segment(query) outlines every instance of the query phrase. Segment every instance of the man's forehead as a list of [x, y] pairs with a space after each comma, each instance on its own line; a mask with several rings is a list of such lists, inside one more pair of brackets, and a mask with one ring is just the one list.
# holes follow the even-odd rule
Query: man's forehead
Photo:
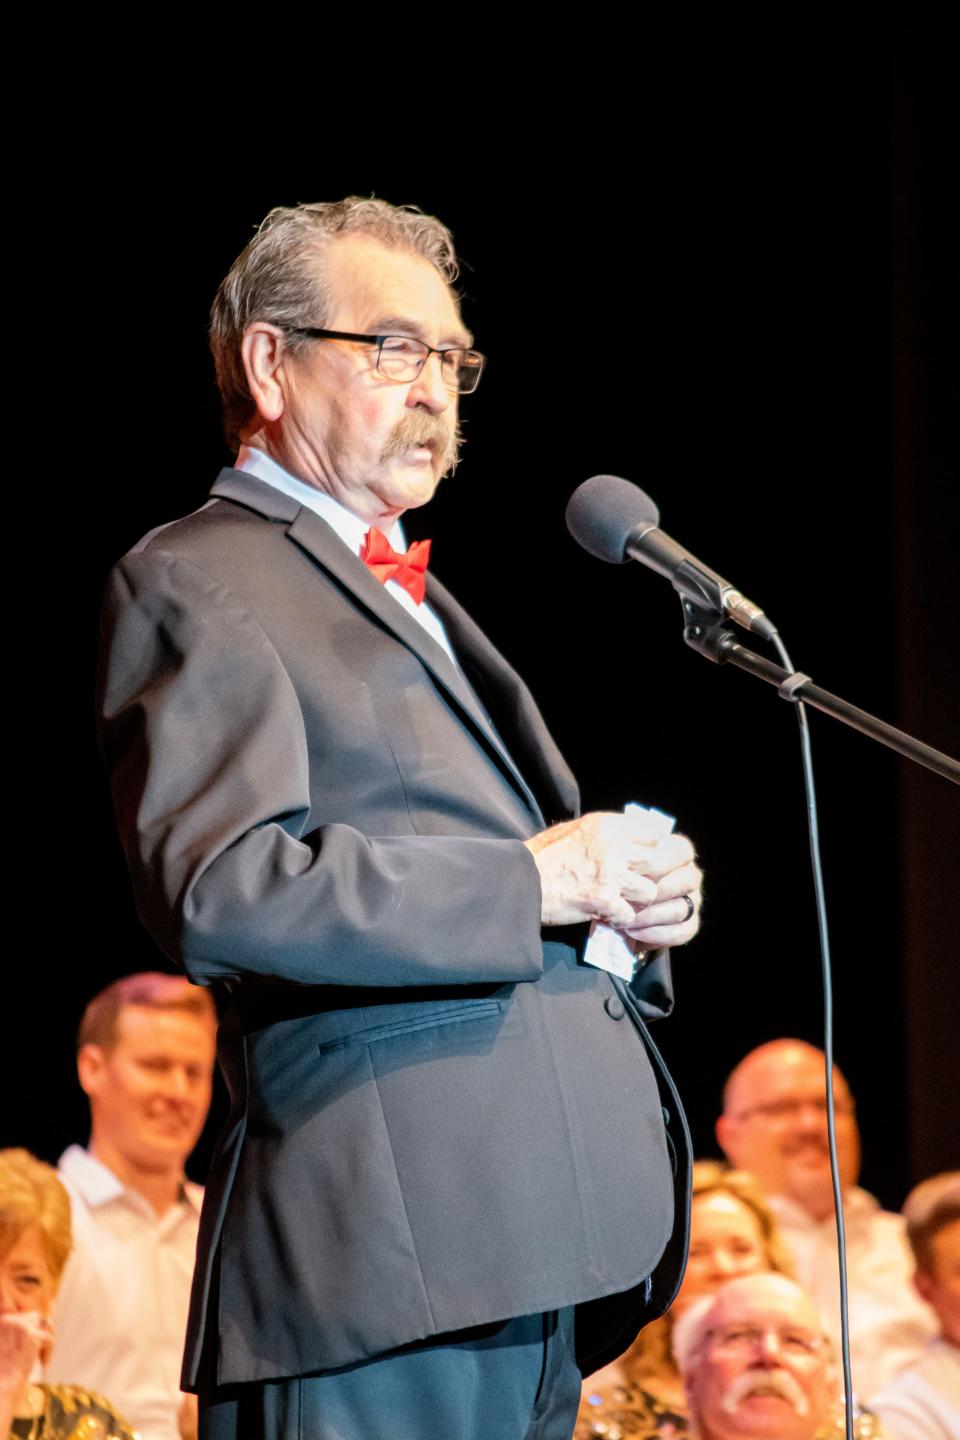
[[[741, 1289], [735, 1285], [727, 1287], [719, 1296], [713, 1312], [713, 1323], [727, 1324], [733, 1322], [760, 1326], [787, 1323], [801, 1325], [820, 1333], [820, 1324], [818, 1314], [812, 1301], [799, 1290], [788, 1290], [762, 1283], [754, 1287]], [[756, 1277], [764, 1282], [770, 1277]]]
[[960, 1263], [960, 1219], [956, 1219], [939, 1229], [931, 1238], [930, 1245], [938, 1263], [948, 1263], [954, 1266]]
[[355, 329], [363, 333], [413, 333], [424, 339], [434, 338], [445, 344], [471, 344], [472, 338], [462, 322], [456, 300], [442, 275], [426, 258], [405, 247], [389, 247], [370, 235], [347, 235], [331, 241], [325, 256], [325, 276], [333, 308], [329, 328]]
[[[745, 1100], [752, 1103], [759, 1099], [796, 1095], [805, 1098], [815, 1098], [825, 1093], [825, 1073], [822, 1055], [811, 1048], [796, 1046], [783, 1046], [754, 1056], [744, 1063], [733, 1084], [734, 1109], [739, 1109]], [[842, 1074], [834, 1067], [834, 1083], [837, 1094], [848, 1095], [849, 1091]]]
[[126, 1042], [133, 1045], [190, 1041], [196, 1041], [214, 1046], [214, 1027], [194, 1011], [177, 1007], [165, 1008], [132, 1004], [122, 1007], [118, 1015], [117, 1038], [120, 1043]]

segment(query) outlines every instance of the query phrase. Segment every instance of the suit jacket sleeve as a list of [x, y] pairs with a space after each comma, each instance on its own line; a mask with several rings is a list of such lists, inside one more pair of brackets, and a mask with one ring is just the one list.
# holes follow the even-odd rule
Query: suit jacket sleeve
[[112, 575], [104, 607], [99, 691], [102, 741], [121, 835], [142, 919], [164, 950], [199, 982], [250, 975], [304, 985], [395, 986], [536, 980], [542, 972], [539, 877], [532, 857], [518, 839], [426, 835], [374, 836], [340, 823], [305, 829], [311, 807], [307, 739], [298, 697], [275, 648], [256, 620], [219, 581], [183, 559], [154, 548], [129, 554]]
[[652, 953], [644, 964], [639, 965], [629, 985], [643, 1020], [650, 1021], [665, 1018], [673, 1011], [674, 997], [670, 951], [662, 950]]

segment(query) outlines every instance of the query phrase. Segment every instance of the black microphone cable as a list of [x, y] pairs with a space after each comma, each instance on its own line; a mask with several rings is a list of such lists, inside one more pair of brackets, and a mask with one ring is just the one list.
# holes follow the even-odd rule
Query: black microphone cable
[[841, 1350], [845, 1401], [845, 1428], [847, 1440], [854, 1440], [853, 1421], [854, 1402], [849, 1343], [849, 1308], [845, 1228], [836, 1141], [833, 1075], [833, 1038], [834, 1016], [832, 970], [810, 735], [806, 707], [797, 695], [805, 677], [798, 675], [775, 626], [760, 610], [659, 530], [659, 509], [644, 491], [617, 476], [593, 476], [573, 493], [566, 509], [567, 526], [577, 543], [594, 556], [609, 563], [623, 563], [628, 557], [640, 560], [669, 579], [678, 592], [735, 620], [774, 645], [789, 678], [780, 691], [795, 704], [798, 719], [810, 849], [821, 955], [828, 1144], [836, 1224], [840, 1289]]
[[[795, 706], [800, 733], [802, 765], [806, 802], [811, 864], [814, 886], [821, 955], [823, 994], [823, 1020], [828, 1142], [837, 1236], [840, 1294], [841, 1348], [845, 1404], [845, 1440], [854, 1440], [854, 1402], [849, 1340], [849, 1307], [845, 1227], [836, 1140], [833, 1074], [834, 1070], [833, 1049], [834, 1009], [831, 953], [820, 847], [818, 814], [809, 726], [806, 707], [801, 699], [791, 697]], [[797, 672], [778, 632], [774, 631], [771, 640], [785, 669], [793, 676]]]

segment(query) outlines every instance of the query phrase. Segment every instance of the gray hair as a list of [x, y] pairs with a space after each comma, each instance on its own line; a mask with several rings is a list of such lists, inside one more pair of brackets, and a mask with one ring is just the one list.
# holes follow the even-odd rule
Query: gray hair
[[677, 1319], [674, 1325], [671, 1341], [673, 1356], [681, 1377], [685, 1377], [691, 1368], [693, 1361], [698, 1358], [707, 1337], [708, 1321], [713, 1309], [716, 1295], [709, 1295], [700, 1298], [688, 1307]]
[[[816, 1308], [812, 1298], [797, 1282], [785, 1275], [770, 1271], [739, 1276], [728, 1281], [714, 1294], [702, 1297], [681, 1314], [674, 1325], [672, 1343], [674, 1358], [681, 1377], [686, 1381], [701, 1358], [709, 1337], [714, 1313], [723, 1297], [759, 1287], [778, 1291]], [[826, 1343], [827, 1365], [831, 1383], [837, 1381], [832, 1346], [820, 1322], [818, 1327]]]
[[[324, 328], [332, 301], [320, 262], [331, 239], [344, 234], [369, 235], [390, 248], [406, 248], [433, 264], [449, 286], [458, 276], [458, 264], [450, 231], [437, 219], [412, 206], [397, 206], [375, 198], [349, 197], [340, 201], [311, 203], [271, 209], [222, 282], [211, 309], [210, 343], [221, 398], [224, 432], [229, 445], [238, 446], [243, 432], [255, 413], [242, 361], [241, 342], [247, 327], [256, 320], [267, 321], [281, 327], [304, 325]], [[288, 335], [284, 343], [295, 353], [310, 343], [304, 336]]]

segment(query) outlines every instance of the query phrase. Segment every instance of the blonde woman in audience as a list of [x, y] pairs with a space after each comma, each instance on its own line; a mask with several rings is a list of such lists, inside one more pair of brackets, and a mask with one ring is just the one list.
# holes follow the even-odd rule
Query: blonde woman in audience
[[0, 1434], [22, 1440], [134, 1440], [133, 1434], [108, 1401], [76, 1384], [44, 1385], [32, 1377], [52, 1351], [54, 1339], [50, 1315], [59, 1279], [71, 1248], [71, 1210], [69, 1198], [55, 1171], [23, 1150], [0, 1150]]
[[718, 1290], [728, 1279], [757, 1272], [772, 1271], [791, 1276], [793, 1272], [788, 1253], [779, 1237], [773, 1216], [751, 1176], [711, 1161], [701, 1161], [694, 1164], [689, 1261], [680, 1290], [669, 1313], [644, 1329], [625, 1356], [585, 1381], [575, 1440], [617, 1435], [626, 1440], [685, 1433], [685, 1392], [672, 1353], [671, 1340], [674, 1321], [694, 1302]]

